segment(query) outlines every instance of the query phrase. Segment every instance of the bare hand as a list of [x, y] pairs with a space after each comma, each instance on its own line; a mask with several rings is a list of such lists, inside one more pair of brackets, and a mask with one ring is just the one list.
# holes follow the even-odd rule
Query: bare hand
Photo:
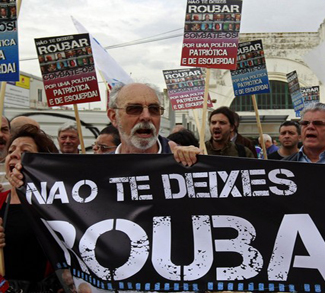
[[200, 149], [194, 146], [178, 146], [175, 142], [171, 141], [168, 142], [175, 159], [179, 164], [180, 162], [185, 166], [191, 166], [197, 162], [197, 155], [199, 154], [203, 154], [203, 150]]
[[22, 166], [20, 163], [17, 163], [11, 174], [8, 179], [9, 183], [14, 187], [17, 188], [21, 187], [24, 183], [23, 180], [23, 176], [21, 172]]

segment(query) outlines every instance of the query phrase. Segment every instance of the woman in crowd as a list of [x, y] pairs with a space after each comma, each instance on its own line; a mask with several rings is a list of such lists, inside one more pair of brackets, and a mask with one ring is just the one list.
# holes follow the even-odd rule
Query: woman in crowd
[[[48, 261], [43, 251], [23, 210], [15, 188], [13, 187], [8, 191], [0, 194], [0, 214], [3, 220], [3, 225], [5, 232], [5, 245], [4, 249], [5, 271], [5, 278], [8, 280], [24, 280], [31, 290], [37, 286], [37, 282], [45, 278]], [[59, 153], [51, 138], [34, 125], [27, 124], [18, 130], [11, 138], [8, 145], [8, 153], [5, 162], [6, 175], [9, 179], [12, 175], [12, 171], [16, 164], [21, 162], [22, 153]], [[0, 247], [4, 245], [3, 233], [1, 233]]]

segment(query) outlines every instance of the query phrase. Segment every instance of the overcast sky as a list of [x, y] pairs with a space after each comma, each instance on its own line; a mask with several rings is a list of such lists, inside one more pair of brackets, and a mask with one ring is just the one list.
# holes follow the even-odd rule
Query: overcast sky
[[[34, 39], [44, 37], [76, 34], [77, 32], [71, 20], [71, 15], [75, 18], [105, 47], [124, 43], [159, 35], [159, 37], [171, 36], [181, 34], [184, 25], [185, 11], [187, 0], [47, 0], [43, 1], [35, 0], [22, 0], [22, 4], [19, 19], [19, 45], [20, 59], [36, 58]], [[241, 29], [241, 33], [264, 32], [316, 32], [325, 18], [325, 0], [243, 0], [243, 5]], [[111, 55], [135, 81], [154, 83], [162, 89], [165, 87], [162, 70], [180, 68], [182, 40], [181, 36], [164, 40], [108, 50]], [[21, 70], [37, 76], [41, 76], [37, 59], [29, 61], [20, 61]]]

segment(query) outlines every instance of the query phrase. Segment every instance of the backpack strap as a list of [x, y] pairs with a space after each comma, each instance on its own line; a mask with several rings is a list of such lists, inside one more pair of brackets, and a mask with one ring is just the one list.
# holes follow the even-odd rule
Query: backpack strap
[[246, 151], [244, 146], [240, 144], [236, 144], [236, 148], [238, 152], [238, 156], [241, 157], [246, 157]]

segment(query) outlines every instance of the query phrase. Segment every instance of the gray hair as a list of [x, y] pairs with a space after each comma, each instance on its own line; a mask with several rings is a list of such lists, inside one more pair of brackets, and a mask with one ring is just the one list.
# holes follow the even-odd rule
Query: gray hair
[[[267, 134], [263, 134], [263, 141], [265, 142], [270, 141], [268, 142], [272, 142], [272, 140], [271, 136]], [[260, 142], [260, 137], [258, 139]]]
[[[128, 84], [121, 83], [117, 83], [112, 89], [109, 96], [109, 105], [108, 103], [109, 108], [113, 108], [112, 109], [117, 107], [117, 102], [118, 96], [120, 92], [122, 89], [123, 88], [128, 85], [132, 85], [132, 83]], [[162, 102], [162, 95], [157, 86], [151, 84], [145, 83], [144, 84], [154, 91], [158, 99], [160, 105]], [[135, 84], [134, 82], [133, 84]]]
[[59, 136], [61, 132], [69, 130], [73, 130], [77, 132], [78, 132], [77, 126], [76, 122], [72, 122], [70, 121], [68, 122], [67, 122], [62, 125], [61, 126], [58, 130], [58, 134]]
[[312, 103], [306, 106], [301, 113], [301, 119], [302, 119], [304, 115], [308, 112], [313, 112], [320, 111], [325, 112], [325, 104], [319, 102], [315, 103], [316, 102]]

